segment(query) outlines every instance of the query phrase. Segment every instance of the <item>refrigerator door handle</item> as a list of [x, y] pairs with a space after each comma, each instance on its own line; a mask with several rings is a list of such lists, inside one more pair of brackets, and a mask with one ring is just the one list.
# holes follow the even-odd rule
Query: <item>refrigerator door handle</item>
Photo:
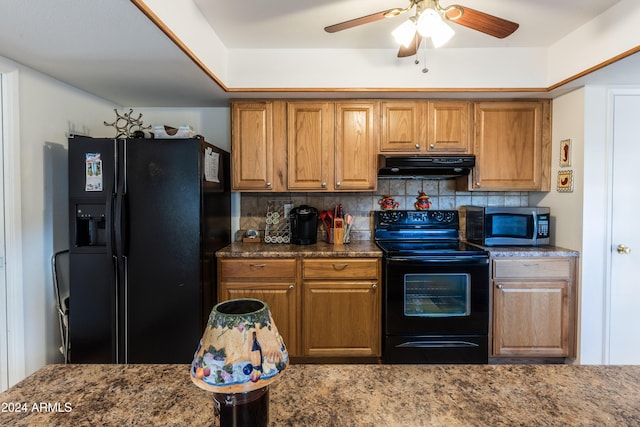
[[110, 258], [116, 258], [116, 254], [114, 246], [114, 220], [113, 216], [114, 204], [115, 200], [113, 192], [113, 184], [111, 184], [107, 191], [108, 196], [107, 197], [105, 205], [105, 224], [106, 228], [105, 232], [106, 236], [107, 256]]
[[120, 239], [121, 251], [121, 255], [124, 257], [128, 256], [128, 198], [126, 193], [123, 193], [121, 203], [121, 224], [119, 230], [121, 234]]
[[122, 222], [121, 215], [122, 195], [118, 192], [115, 197], [114, 227], [115, 247], [116, 256], [119, 260], [122, 254], [121, 249], [122, 234], [121, 229]]
[[123, 326], [123, 339], [122, 341], [123, 345], [122, 362], [128, 365], [129, 361], [129, 333], [128, 335], [129, 327], [129, 309], [128, 305], [129, 297], [129, 291], [128, 287], [129, 283], [128, 278], [128, 258], [125, 256], [123, 256], [123, 265], [124, 271], [123, 280], [124, 284], [123, 289], [124, 294], [123, 303], [124, 307], [122, 312]]

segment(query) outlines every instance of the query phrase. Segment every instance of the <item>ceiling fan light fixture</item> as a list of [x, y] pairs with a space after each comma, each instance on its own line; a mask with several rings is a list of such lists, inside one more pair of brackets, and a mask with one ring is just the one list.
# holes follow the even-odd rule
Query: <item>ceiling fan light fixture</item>
[[404, 46], [405, 48], [409, 46], [413, 40], [415, 35], [416, 27], [413, 17], [408, 20], [404, 22], [395, 29], [391, 33], [394, 38], [396, 42]]
[[431, 37], [438, 27], [439, 23], [442, 23], [442, 19], [439, 13], [435, 9], [428, 8], [421, 12], [416, 25], [417, 30], [421, 36], [426, 37]]
[[434, 47], [437, 48], [441, 47], [445, 44], [452, 38], [455, 33], [455, 31], [448, 25], [444, 22], [442, 20], [433, 33], [431, 37], [432, 42]]

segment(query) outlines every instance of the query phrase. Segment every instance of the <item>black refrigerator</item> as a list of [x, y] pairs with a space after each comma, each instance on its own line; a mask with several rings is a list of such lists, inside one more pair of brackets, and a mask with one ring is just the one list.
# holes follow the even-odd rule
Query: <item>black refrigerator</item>
[[70, 249], [69, 267], [70, 299], [69, 321], [70, 359], [71, 363], [190, 363], [216, 297], [216, 272], [215, 251], [230, 243], [230, 202], [229, 154], [199, 138], [187, 139], [106, 139], [74, 136], [69, 139], [68, 171], [69, 175]]

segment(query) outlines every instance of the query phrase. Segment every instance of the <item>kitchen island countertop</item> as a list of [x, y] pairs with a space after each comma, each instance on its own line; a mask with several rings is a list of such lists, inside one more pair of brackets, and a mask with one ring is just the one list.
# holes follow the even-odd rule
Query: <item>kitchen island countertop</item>
[[[282, 379], [270, 387], [270, 426], [487, 426], [510, 425], [533, 426], [623, 426], [640, 425], [640, 366], [515, 365], [291, 365]], [[173, 426], [211, 426], [213, 410], [212, 394], [194, 386], [188, 376], [189, 365], [47, 365], [0, 395], [0, 425], [23, 426], [93, 425], [110, 426], [134, 425]]]

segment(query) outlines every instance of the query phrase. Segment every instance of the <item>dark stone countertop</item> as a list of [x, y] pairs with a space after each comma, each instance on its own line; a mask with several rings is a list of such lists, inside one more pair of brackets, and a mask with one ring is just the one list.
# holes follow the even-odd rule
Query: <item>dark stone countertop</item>
[[529, 246], [484, 246], [467, 242], [472, 245], [483, 249], [489, 251], [491, 257], [497, 258], [498, 257], [579, 257], [579, 251], [564, 248], [551, 245]]
[[303, 257], [307, 258], [316, 257], [382, 257], [382, 252], [373, 241], [367, 240], [362, 240], [358, 241], [352, 241], [348, 244], [336, 245], [320, 241], [315, 244], [307, 245], [281, 244], [259, 243], [249, 243], [235, 242], [217, 251], [215, 255], [219, 258], [280, 258]]
[[[282, 258], [301, 257], [310, 258], [317, 257], [321, 258], [332, 257], [382, 257], [382, 252], [372, 240], [361, 240], [342, 245], [335, 245], [320, 241], [315, 244], [309, 245], [250, 243], [235, 242], [215, 252], [218, 258]], [[531, 246], [484, 246], [473, 244], [472, 245], [488, 251], [493, 258], [504, 257], [579, 257], [579, 251], [563, 248], [551, 245]]]
[[[640, 426], [640, 366], [516, 365], [307, 365], [290, 365], [281, 380], [270, 386], [270, 426], [514, 426]], [[212, 424], [213, 406], [212, 394], [193, 386], [188, 374], [189, 365], [48, 365], [0, 395], [0, 426], [206, 426]]]

